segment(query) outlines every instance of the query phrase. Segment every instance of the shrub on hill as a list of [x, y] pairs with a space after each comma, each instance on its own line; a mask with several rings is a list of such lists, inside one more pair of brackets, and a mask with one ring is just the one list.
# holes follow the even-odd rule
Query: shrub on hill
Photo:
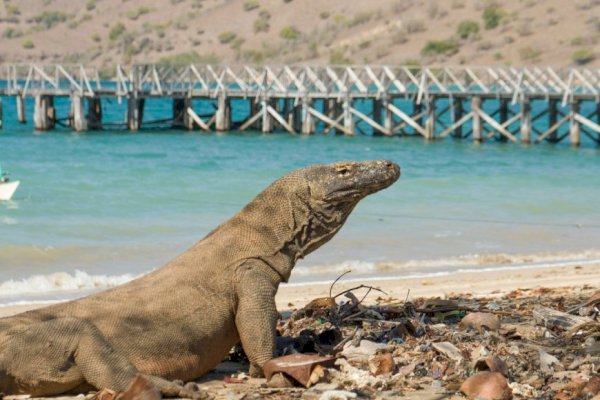
[[37, 24], [46, 29], [50, 29], [55, 26], [64, 22], [69, 18], [66, 13], [58, 11], [45, 11], [35, 16], [31, 19]]
[[20, 15], [20, 10], [17, 5], [13, 4], [6, 4], [5, 7], [6, 12], [8, 16], [13, 16]]
[[496, 5], [490, 5], [484, 9], [483, 14], [484, 25], [485, 29], [492, 29], [497, 27], [506, 14], [506, 12], [500, 7]]
[[338, 50], [332, 50], [330, 54], [329, 63], [329, 64], [338, 65], [343, 65], [352, 64], [352, 60], [347, 57], [346, 56], [344, 51], [340, 49], [336, 49]]
[[471, 20], [465, 20], [460, 23], [457, 28], [457, 35], [462, 39], [467, 39], [468, 37], [476, 35], [479, 31], [480, 28], [478, 22]]
[[577, 50], [572, 54], [572, 59], [576, 64], [581, 65], [587, 64], [595, 59], [595, 54], [592, 48], [582, 48]]
[[270, 27], [269, 24], [268, 20], [263, 18], [259, 18], [254, 21], [253, 26], [253, 32], [255, 33], [264, 32], [268, 32]]
[[425, 56], [450, 55], [457, 53], [459, 49], [459, 45], [455, 40], [451, 39], [445, 40], [436, 40], [428, 41], [421, 51], [421, 54]]
[[2, 37], [7, 39], [16, 38], [22, 36], [23, 34], [21, 31], [11, 27], [9, 27], [4, 30], [2, 34]]
[[529, 61], [534, 60], [540, 56], [541, 55], [541, 51], [530, 46], [529, 46], [519, 49], [519, 56], [522, 61]]
[[127, 17], [132, 20], [136, 20], [141, 16], [149, 13], [153, 10], [146, 6], [142, 6], [138, 8], [137, 9], [128, 11], [126, 14]]
[[249, 0], [243, 3], [243, 10], [247, 12], [251, 11], [259, 7], [259, 2], [256, 0]]
[[299, 39], [301, 33], [300, 32], [296, 27], [292, 26], [284, 26], [280, 32], [280, 36], [281, 38], [286, 40], [293, 41]]
[[110, 29], [109, 34], [109, 38], [112, 42], [116, 40], [125, 33], [126, 29], [124, 25], [122, 23], [118, 22]]
[[228, 31], [224, 32], [222, 32], [222, 33], [218, 35], [218, 39], [221, 44], [226, 44], [231, 42], [235, 39], [237, 35], [234, 32]]

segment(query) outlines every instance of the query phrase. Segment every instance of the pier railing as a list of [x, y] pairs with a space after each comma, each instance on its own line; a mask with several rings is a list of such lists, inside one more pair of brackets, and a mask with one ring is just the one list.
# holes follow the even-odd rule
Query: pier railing
[[[134, 130], [139, 128], [143, 118], [144, 99], [152, 97], [172, 97], [174, 102], [174, 125], [207, 130], [227, 130], [232, 128], [231, 99], [250, 100], [250, 114], [236, 129], [259, 129], [265, 132], [281, 129], [291, 132], [311, 133], [317, 131], [355, 134], [357, 124], [366, 124], [375, 134], [396, 135], [420, 135], [428, 139], [472, 136], [477, 142], [492, 138], [525, 142], [546, 140], [556, 142], [569, 135], [573, 144], [578, 144], [582, 133], [598, 142], [600, 138], [598, 105], [592, 112], [582, 113], [579, 106], [585, 102], [600, 104], [600, 69], [582, 68], [555, 69], [548, 67], [472, 66], [401, 66], [367, 65], [344, 66], [330, 65], [279, 65], [263, 66], [241, 65], [190, 65], [178, 66], [151, 64], [117, 65], [111, 74], [102, 76], [95, 68], [78, 65], [0, 64], [0, 96], [16, 96], [18, 102], [29, 96], [36, 98], [35, 127], [42, 130], [53, 128], [53, 97], [68, 96], [73, 99], [72, 126], [79, 130], [102, 127], [101, 97], [125, 97], [128, 102], [127, 126]], [[213, 116], [204, 119], [195, 113], [192, 106], [192, 99], [214, 100], [216, 110]], [[532, 101], [545, 101], [549, 105], [537, 115], [531, 115]], [[357, 99], [373, 103], [367, 112], [354, 106]], [[539, 129], [534, 122], [547, 116], [547, 128]], [[484, 111], [484, 102], [488, 107], [493, 101], [496, 111]], [[20, 110], [19, 119], [24, 120], [24, 108]], [[563, 134], [568, 124], [568, 135]]]
[[[150, 64], [136, 64], [129, 66], [116, 66], [113, 75], [101, 78], [98, 69], [81, 65], [0, 64], [0, 81], [6, 82], [6, 86], [0, 89], [6, 95], [42, 92], [61, 94], [67, 92], [93, 96], [94, 89], [125, 93], [135, 90], [146, 95], [158, 96], [186, 92], [208, 93], [212, 91], [246, 92], [253, 94], [260, 92], [277, 94], [284, 93], [299, 95], [327, 95], [347, 93], [361, 95], [394, 95], [415, 94], [421, 98], [429, 93], [444, 94], [464, 94], [501, 95], [542, 97], [559, 95], [568, 98], [573, 95], [600, 98], [600, 69], [575, 68], [555, 69], [548, 67], [521, 68], [506, 66], [456, 66], [438, 67], [365, 65], [361, 66], [301, 66], [195, 65], [177, 66]], [[112, 86], [103, 89], [102, 82], [114, 82]]]

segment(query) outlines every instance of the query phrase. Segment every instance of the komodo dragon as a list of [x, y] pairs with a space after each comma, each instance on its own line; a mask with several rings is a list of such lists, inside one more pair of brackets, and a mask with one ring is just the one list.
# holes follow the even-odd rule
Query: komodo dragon
[[263, 365], [274, 356], [277, 313], [274, 299], [280, 282], [287, 282], [296, 261], [319, 247], [336, 234], [358, 202], [366, 196], [389, 186], [399, 178], [400, 166], [388, 161], [365, 161], [316, 165], [297, 170], [274, 182], [240, 211], [182, 254], [161, 268], [121, 286], [83, 298], [0, 319], [0, 392], [7, 394], [53, 395], [92, 388], [124, 391], [140, 373], [164, 395], [188, 397], [194, 394], [169, 380], [193, 380], [215, 367], [240, 340], [251, 363], [251, 373], [261, 375]]

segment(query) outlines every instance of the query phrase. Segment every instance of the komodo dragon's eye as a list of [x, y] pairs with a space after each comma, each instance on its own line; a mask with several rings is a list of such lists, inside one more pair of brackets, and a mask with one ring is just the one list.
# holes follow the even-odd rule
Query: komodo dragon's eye
[[346, 166], [341, 166], [337, 168], [337, 170], [338, 174], [342, 176], [348, 174], [350, 172], [350, 168], [349, 168]]

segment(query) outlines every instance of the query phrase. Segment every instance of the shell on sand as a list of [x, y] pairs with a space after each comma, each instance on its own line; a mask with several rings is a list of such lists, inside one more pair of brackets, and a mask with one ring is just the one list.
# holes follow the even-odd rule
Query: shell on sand
[[501, 400], [507, 400], [512, 399], [512, 391], [508, 385], [506, 378], [501, 374], [497, 372], [480, 372], [470, 377], [461, 385], [460, 390], [463, 393], [470, 399]]

